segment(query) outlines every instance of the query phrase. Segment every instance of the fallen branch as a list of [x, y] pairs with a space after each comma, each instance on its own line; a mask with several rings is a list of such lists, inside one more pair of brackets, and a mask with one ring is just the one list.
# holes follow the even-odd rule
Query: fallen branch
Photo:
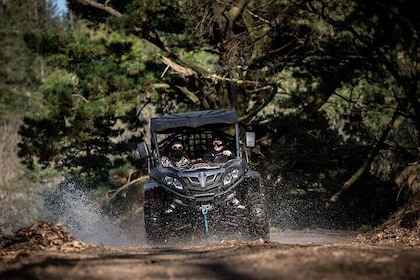
[[[261, 83], [257, 81], [244, 80], [240, 79], [230, 78], [225, 77], [215, 74], [211, 74], [204, 70], [200, 67], [196, 65], [193, 67], [191, 62], [187, 62], [185, 58], [180, 58], [184, 64], [188, 64], [189, 67], [193, 68], [193, 70], [189, 68], [184, 67], [174, 62], [167, 57], [163, 56], [164, 55], [159, 55], [159, 57], [162, 61], [165, 64], [169, 67], [173, 69], [176, 73], [181, 75], [185, 77], [193, 75], [194, 71], [196, 71], [207, 79], [214, 81], [215, 80], [223, 82], [229, 82], [238, 84], [255, 85], [261, 85]], [[167, 72], [167, 69], [165, 69], [162, 75]], [[259, 90], [264, 90], [267, 88], [263, 88]]]
[[194, 103], [198, 103], [199, 101], [199, 99], [196, 94], [195, 94], [186, 88], [187, 87], [176, 86], [184, 95]]
[[141, 183], [146, 182], [149, 178], [149, 176], [143, 176], [130, 181], [132, 180], [128, 180], [128, 182], [119, 188], [115, 191], [112, 191], [108, 192], [108, 198], [107, 203], [109, 203], [115, 199], [119, 194], [133, 186], [137, 184], [137, 183]]
[[120, 12], [107, 5], [107, 3], [103, 4], [93, 0], [77, 0], [80, 2], [93, 7], [97, 8], [106, 12], [117, 17], [121, 17], [122, 15]]
[[[162, 55], [159, 55], [159, 57], [162, 61], [165, 64], [169, 67], [173, 69], [176, 73], [181, 75], [182, 76], [186, 77], [191, 76], [193, 75], [193, 71], [174, 62], [168, 58]], [[164, 73], [166, 73], [167, 69], [165, 69]]]

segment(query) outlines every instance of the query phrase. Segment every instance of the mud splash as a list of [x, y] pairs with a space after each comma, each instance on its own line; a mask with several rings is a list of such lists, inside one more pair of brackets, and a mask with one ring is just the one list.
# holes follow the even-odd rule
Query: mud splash
[[121, 228], [116, 220], [110, 214], [105, 212], [91, 197], [88, 191], [83, 189], [82, 184], [76, 180], [63, 180], [57, 187], [45, 200], [46, 207], [49, 211], [49, 220], [57, 223], [61, 223], [66, 226], [72, 235], [86, 243], [108, 246], [136, 246], [141, 244], [141, 240], [134, 240], [128, 237], [128, 234]]

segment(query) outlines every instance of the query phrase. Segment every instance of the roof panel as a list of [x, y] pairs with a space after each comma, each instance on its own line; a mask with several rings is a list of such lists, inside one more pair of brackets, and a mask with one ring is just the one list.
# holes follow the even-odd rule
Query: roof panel
[[205, 110], [203, 111], [199, 111], [173, 114], [151, 119], [151, 132], [167, 132], [179, 128], [185, 127], [194, 128], [210, 124], [218, 124], [216, 123], [225, 124], [234, 123], [238, 122], [238, 118], [236, 110]]

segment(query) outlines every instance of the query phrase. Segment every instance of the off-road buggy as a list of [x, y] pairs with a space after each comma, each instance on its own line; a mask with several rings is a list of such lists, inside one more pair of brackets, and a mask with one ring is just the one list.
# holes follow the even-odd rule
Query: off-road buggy
[[[147, 159], [150, 179], [144, 186], [144, 219], [146, 236], [149, 241], [154, 244], [167, 242], [173, 238], [187, 237], [196, 238], [202, 236], [219, 236], [224, 233], [231, 233], [238, 234], [247, 239], [269, 239], [269, 225], [265, 198], [262, 189], [261, 175], [249, 167], [247, 150], [255, 144], [255, 134], [251, 132], [241, 132], [239, 126], [237, 112], [233, 110], [208, 110], [202, 111], [174, 114], [152, 119], [150, 124], [151, 140], [150, 146], [144, 142], [137, 145], [140, 156]], [[162, 166], [160, 160], [174, 138], [183, 140], [185, 150], [191, 161], [191, 165], [182, 169]], [[212, 146], [212, 142], [215, 137], [221, 138], [235, 154], [235, 158], [222, 163], [210, 162], [203, 162], [203, 156]], [[239, 138], [245, 138], [245, 145]]]

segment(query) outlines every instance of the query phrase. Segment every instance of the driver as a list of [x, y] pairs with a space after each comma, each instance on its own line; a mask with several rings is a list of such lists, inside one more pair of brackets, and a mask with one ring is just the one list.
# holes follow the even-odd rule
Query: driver
[[235, 157], [235, 154], [226, 147], [224, 141], [220, 138], [215, 137], [213, 140], [213, 145], [212, 149], [203, 156], [203, 160], [209, 162], [225, 162]]
[[172, 143], [171, 148], [167, 156], [163, 156], [161, 159], [162, 166], [169, 167], [184, 168], [189, 166], [190, 164], [190, 160], [187, 156], [184, 150], [184, 146], [182, 140], [178, 139], [174, 139]]

